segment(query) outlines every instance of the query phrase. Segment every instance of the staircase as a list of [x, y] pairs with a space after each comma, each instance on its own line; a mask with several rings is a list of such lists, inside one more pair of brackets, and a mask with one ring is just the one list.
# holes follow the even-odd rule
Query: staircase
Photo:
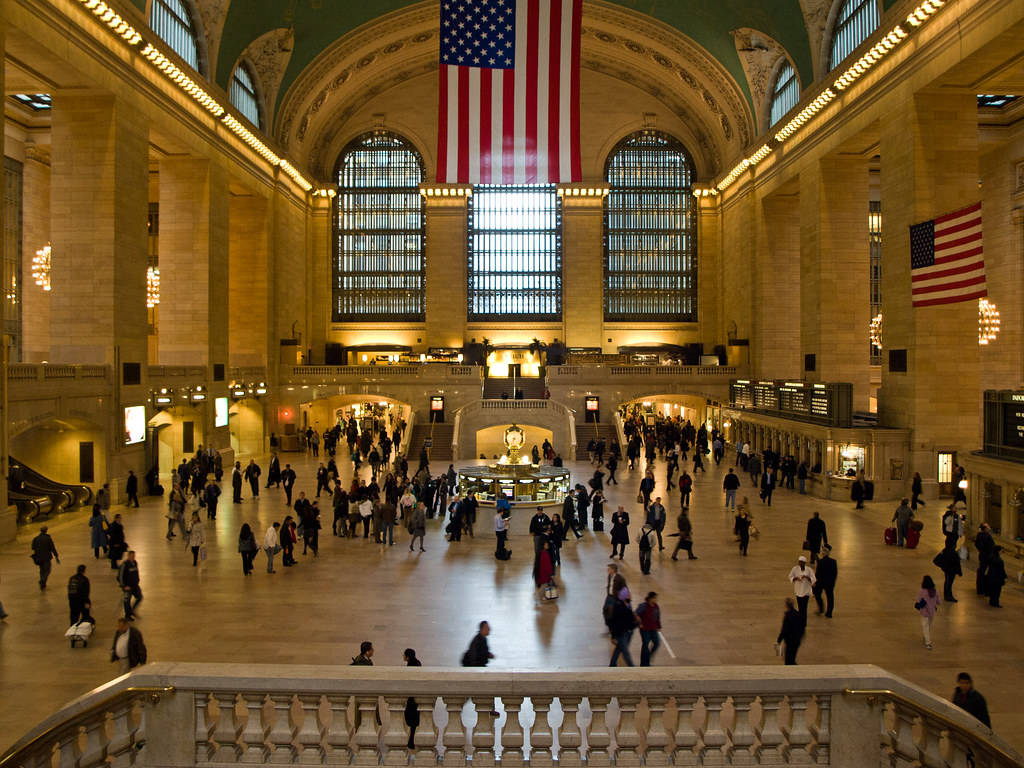
[[[502, 399], [504, 393], [508, 399], [514, 399], [513, 378], [491, 378], [485, 380], [483, 399]], [[516, 377], [515, 382], [515, 390], [522, 391], [522, 399], [544, 399], [545, 387], [544, 378], [526, 378]]]
[[617, 439], [617, 429], [615, 423], [583, 423], [577, 425], [576, 429], [578, 450], [580, 456], [584, 453], [587, 445], [592, 438], [598, 441], [605, 440], [606, 452], [610, 447], [613, 439]]
[[[408, 456], [410, 464], [410, 474], [418, 464], [420, 453], [426, 439], [432, 435], [432, 446], [427, 451], [432, 464], [445, 464], [441, 469], [446, 469], [446, 465], [452, 461], [452, 441], [454, 433], [454, 428], [452, 424], [440, 423], [429, 424], [415, 424], [411, 435]], [[432, 474], [436, 474], [440, 471], [435, 465], [431, 467]]]

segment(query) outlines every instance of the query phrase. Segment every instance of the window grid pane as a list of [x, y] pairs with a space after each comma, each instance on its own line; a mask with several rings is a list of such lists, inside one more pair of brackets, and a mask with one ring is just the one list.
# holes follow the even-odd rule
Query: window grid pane
[[469, 321], [501, 321], [505, 320], [538, 321], [560, 320], [562, 311], [561, 224], [561, 202], [554, 185], [529, 185], [515, 186], [477, 185], [469, 199], [467, 293], [467, 317]]
[[338, 194], [335, 199], [335, 247], [333, 301], [333, 321], [419, 322], [424, 320], [425, 290], [425, 238], [424, 205], [418, 188], [424, 177], [421, 157], [408, 142], [394, 134], [379, 132], [357, 138], [342, 154], [337, 170]]
[[199, 58], [195, 31], [188, 10], [180, 0], [153, 0], [150, 15], [150, 25], [154, 32], [197, 72], [199, 71]]
[[229, 96], [232, 104], [242, 113], [245, 118], [257, 128], [261, 127], [257, 97], [252, 78], [244, 65], [238, 65], [235, 70], [232, 77]]
[[770, 126], [774, 126], [778, 122], [799, 102], [800, 86], [794, 68], [788, 62], [780, 71], [776, 80], [776, 84], [773, 94], [770, 113]]
[[696, 205], [692, 192], [693, 168], [684, 148], [671, 137], [653, 132], [643, 132], [624, 139], [613, 152], [608, 162], [606, 176], [610, 190], [605, 200], [604, 289], [604, 316], [606, 321], [650, 321], [693, 322], [697, 320]]
[[[882, 214], [880, 201], [869, 201], [870, 283], [870, 317], [875, 318], [882, 310], [881, 303], [882, 237]], [[870, 348], [870, 365], [882, 365], [882, 349], [871, 343]]]
[[830, 62], [830, 70], [835, 68], [845, 59], [865, 40], [876, 30], [879, 24], [878, 0], [846, 0], [837, 17], [832, 40]]

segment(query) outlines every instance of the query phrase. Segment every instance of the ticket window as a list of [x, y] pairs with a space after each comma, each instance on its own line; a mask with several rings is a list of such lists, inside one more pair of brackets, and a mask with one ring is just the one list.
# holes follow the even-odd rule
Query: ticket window
[[951, 452], [939, 452], [937, 455], [937, 480], [940, 496], [954, 496], [953, 477], [953, 469], [955, 462], [955, 453]]
[[849, 445], [840, 446], [839, 455], [839, 459], [838, 474], [845, 476], [855, 476], [864, 470], [865, 462], [865, 450], [863, 446]]

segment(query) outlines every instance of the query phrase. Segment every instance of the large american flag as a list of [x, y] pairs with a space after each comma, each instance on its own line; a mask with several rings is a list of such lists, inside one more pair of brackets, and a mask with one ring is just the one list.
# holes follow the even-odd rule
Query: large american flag
[[910, 227], [911, 257], [912, 305], [918, 307], [960, 302], [986, 297], [987, 293], [982, 243], [982, 212], [980, 202], [965, 209]]
[[579, 146], [580, 36], [582, 0], [441, 0], [440, 84], [437, 182], [442, 183], [469, 183], [516, 184], [582, 181]]

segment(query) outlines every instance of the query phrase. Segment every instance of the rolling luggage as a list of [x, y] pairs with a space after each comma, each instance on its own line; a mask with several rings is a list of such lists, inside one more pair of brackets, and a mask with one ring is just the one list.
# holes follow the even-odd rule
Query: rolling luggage
[[70, 626], [64, 636], [70, 639], [70, 643], [72, 648], [76, 647], [76, 643], [80, 642], [83, 647], [87, 647], [88, 641], [93, 633], [94, 629], [94, 623], [89, 621], [82, 620]]
[[905, 537], [905, 547], [911, 549], [916, 548], [920, 539], [920, 533], [916, 530], [912, 528], [909, 528]]
[[886, 545], [895, 545], [897, 542], [897, 529], [894, 527], [889, 527], [885, 529], [884, 536], [884, 540]]

